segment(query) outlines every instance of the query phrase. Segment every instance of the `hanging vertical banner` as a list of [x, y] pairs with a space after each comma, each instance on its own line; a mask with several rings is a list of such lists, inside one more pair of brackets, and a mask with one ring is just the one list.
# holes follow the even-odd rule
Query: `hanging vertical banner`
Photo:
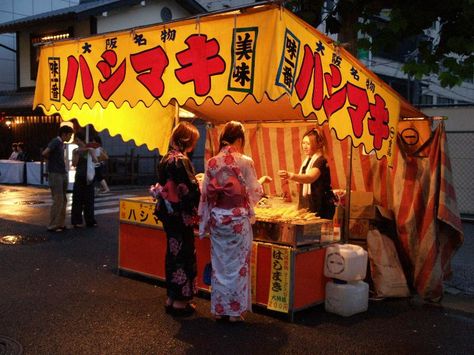
[[272, 250], [270, 287], [267, 308], [271, 310], [287, 313], [289, 308], [290, 282], [290, 268], [291, 248], [288, 247], [272, 245]]

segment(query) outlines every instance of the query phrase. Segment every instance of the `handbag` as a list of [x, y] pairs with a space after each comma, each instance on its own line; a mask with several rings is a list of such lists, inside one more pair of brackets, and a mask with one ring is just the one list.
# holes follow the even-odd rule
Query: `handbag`
[[212, 265], [210, 262], [205, 265], [203, 273], [203, 283], [206, 285], [210, 286], [211, 284], [212, 266]]
[[93, 162], [91, 154], [88, 153], [87, 156], [87, 168], [86, 177], [87, 185], [89, 185], [93, 183], [94, 182], [95, 172], [95, 163]]

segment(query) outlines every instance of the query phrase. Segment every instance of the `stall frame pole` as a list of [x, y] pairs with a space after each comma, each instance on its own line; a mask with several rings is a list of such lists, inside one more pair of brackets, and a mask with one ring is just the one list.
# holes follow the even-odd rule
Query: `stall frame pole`
[[346, 198], [345, 196], [346, 202], [344, 208], [344, 221], [343, 236], [343, 240], [342, 238], [343, 243], [347, 243], [349, 239], [349, 227], [350, 217], [351, 195], [352, 173], [352, 158], [353, 150], [352, 139], [349, 135], [348, 140], [349, 140], [348, 161], [348, 174], [346, 177]]

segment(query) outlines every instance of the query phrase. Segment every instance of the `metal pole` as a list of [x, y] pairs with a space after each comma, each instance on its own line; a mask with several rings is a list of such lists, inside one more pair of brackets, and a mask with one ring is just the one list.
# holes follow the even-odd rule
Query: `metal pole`
[[86, 143], [89, 143], [89, 134], [90, 126], [88, 123], [85, 128], [85, 135]]
[[350, 217], [351, 195], [351, 186], [352, 164], [352, 153], [353, 147], [352, 143], [352, 139], [349, 135], [349, 146], [350, 146], [348, 154], [348, 169], [349, 173], [346, 177], [346, 202], [344, 210], [344, 219], [343, 242], [347, 243], [349, 239], [349, 225]]
[[174, 121], [175, 119], [174, 126], [177, 126], [179, 123], [179, 118], [180, 120], [179, 113], [179, 104], [177, 100], [175, 100], [175, 114]]

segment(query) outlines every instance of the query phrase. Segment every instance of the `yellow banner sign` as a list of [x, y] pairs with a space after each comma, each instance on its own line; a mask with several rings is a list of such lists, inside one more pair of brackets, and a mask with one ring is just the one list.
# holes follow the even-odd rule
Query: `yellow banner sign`
[[287, 247], [272, 245], [271, 273], [270, 280], [270, 286], [268, 303], [267, 307], [268, 309], [287, 313], [289, 308], [290, 284], [290, 268], [291, 252], [289, 247]]
[[[391, 156], [400, 112], [400, 97], [345, 50], [335, 45], [334, 41], [315, 30], [288, 11], [270, 4], [239, 13], [220, 14], [132, 30], [61, 42], [42, 48], [35, 97], [35, 106], [40, 105], [48, 112], [59, 112], [72, 110], [86, 106], [100, 108], [95, 114], [98, 120], [103, 119], [109, 107], [119, 108], [126, 104], [133, 108], [141, 102], [146, 108], [155, 105], [165, 107], [176, 100], [181, 106], [192, 105], [198, 111], [200, 105], [207, 106], [205, 119], [219, 121], [227, 118], [218, 116], [228, 108], [221, 110], [220, 106], [234, 106], [241, 110], [244, 121], [258, 110], [249, 110], [247, 105], [282, 102], [289, 108], [288, 120], [316, 117], [320, 124], [328, 120], [340, 140], [351, 136], [355, 146], [363, 144], [367, 151], [375, 151], [378, 157]], [[157, 121], [170, 116], [171, 112], [150, 116], [148, 129]], [[275, 120], [271, 110], [264, 110], [254, 120]], [[147, 132], [139, 131], [133, 138], [140, 142]]]
[[153, 213], [155, 209], [155, 202], [148, 202], [137, 200], [136, 201], [129, 199], [125, 200], [120, 200], [120, 221], [122, 222], [145, 225], [149, 226], [158, 227], [162, 227], [161, 223]]

